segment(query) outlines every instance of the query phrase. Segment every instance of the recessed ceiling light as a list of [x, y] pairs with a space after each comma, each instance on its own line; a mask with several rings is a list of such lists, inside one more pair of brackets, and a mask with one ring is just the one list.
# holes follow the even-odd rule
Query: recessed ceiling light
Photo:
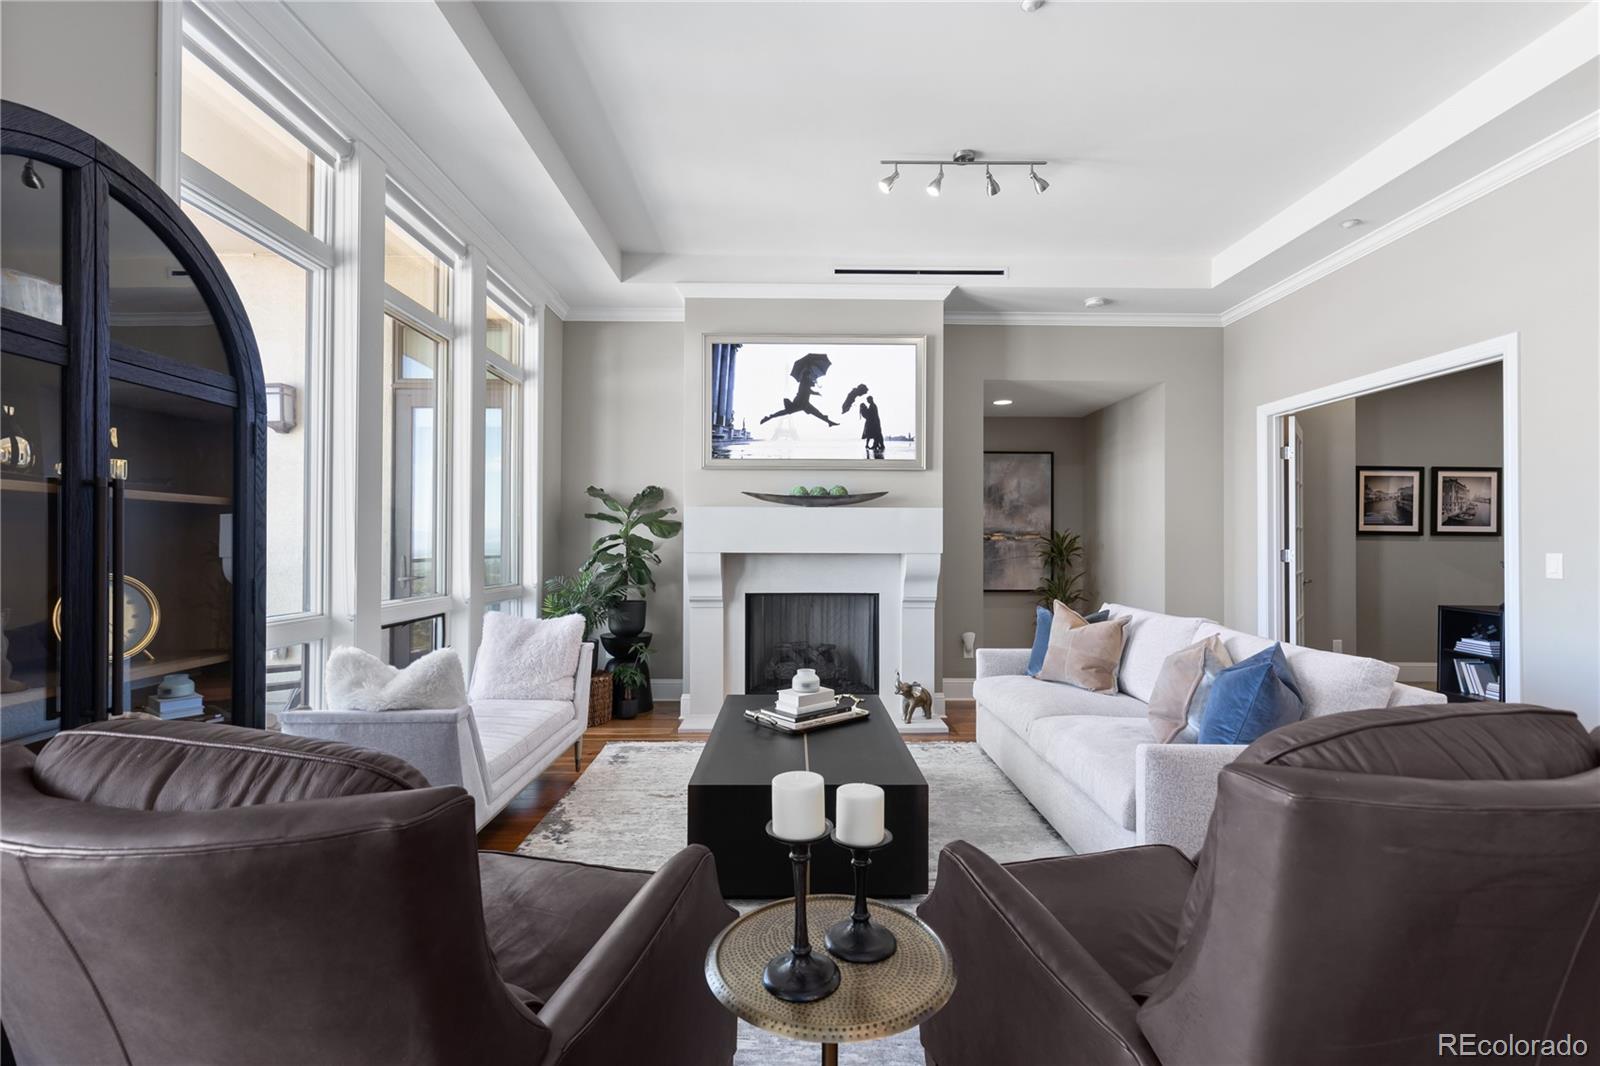
[[1012, 405], [1014, 401], [1010, 399], [997, 399], [992, 401], [992, 405], [997, 406], [1008, 406]]
[[1084, 307], [1091, 309], [1100, 308], [1108, 305], [1112, 302], [1107, 298], [1099, 296], [1092, 296], [1084, 300]]
[[1352, 229], [1362, 225], [1364, 220], [1352, 217], [1341, 220], [1339, 224], [1342, 229]]

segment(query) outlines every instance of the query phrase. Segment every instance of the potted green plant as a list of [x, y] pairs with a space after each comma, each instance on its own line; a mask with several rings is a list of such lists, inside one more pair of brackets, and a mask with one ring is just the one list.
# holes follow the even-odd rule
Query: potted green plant
[[647, 687], [649, 682], [646, 666], [650, 653], [649, 648], [641, 644], [635, 644], [630, 651], [631, 660], [624, 662], [613, 662], [612, 675], [618, 694], [614, 709], [614, 716], [620, 719], [632, 719], [641, 712]]
[[549, 618], [577, 614], [584, 619], [584, 640], [590, 641], [614, 604], [620, 600], [620, 595], [608, 589], [606, 583], [592, 569], [584, 568], [572, 576], [555, 576], [546, 581], [541, 614]]
[[1084, 595], [1083, 583], [1087, 573], [1077, 564], [1083, 555], [1082, 539], [1078, 534], [1069, 530], [1058, 530], [1050, 533], [1040, 545], [1039, 555], [1044, 567], [1044, 581], [1036, 590], [1040, 605], [1048, 608], [1053, 600], [1058, 600], [1067, 606], [1075, 608]]
[[677, 508], [660, 506], [666, 493], [658, 486], [647, 486], [624, 504], [604, 490], [592, 485], [585, 490], [589, 496], [600, 501], [607, 510], [585, 514], [589, 518], [617, 527], [594, 540], [584, 569], [594, 573], [602, 589], [610, 598], [608, 621], [611, 633], [624, 639], [636, 636], [645, 629], [646, 608], [643, 592], [656, 589], [651, 568], [662, 561], [651, 536], [663, 541], [675, 537], [682, 531], [682, 522], [671, 518]]

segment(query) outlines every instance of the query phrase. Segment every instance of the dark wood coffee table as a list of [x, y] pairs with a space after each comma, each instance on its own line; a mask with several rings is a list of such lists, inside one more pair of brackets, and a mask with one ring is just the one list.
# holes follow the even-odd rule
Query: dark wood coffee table
[[[770, 818], [770, 781], [779, 772], [808, 769], [824, 776], [828, 817], [832, 818], [837, 785], [860, 781], [878, 785], [885, 790], [885, 823], [894, 838], [892, 845], [873, 854], [867, 890], [873, 897], [906, 897], [928, 891], [928, 785], [886, 709], [876, 696], [863, 699], [872, 714], [866, 719], [798, 735], [787, 735], [743, 719], [745, 709], [772, 704], [773, 696], [727, 696], [688, 786], [688, 842], [706, 845], [714, 853], [723, 897], [745, 899], [785, 898], [792, 894], [792, 870], [786, 849], [766, 835], [766, 825]], [[828, 842], [812, 848], [811, 891], [821, 893], [852, 893], [853, 885], [848, 852]]]

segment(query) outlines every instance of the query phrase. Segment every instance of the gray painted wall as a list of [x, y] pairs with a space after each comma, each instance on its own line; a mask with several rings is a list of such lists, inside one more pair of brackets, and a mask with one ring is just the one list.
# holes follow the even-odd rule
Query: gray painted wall
[[[559, 503], [554, 510], [561, 537], [557, 572], [571, 574], [587, 557], [590, 544], [610, 527], [582, 516], [604, 508], [584, 491], [593, 483], [624, 499], [652, 483], [666, 489], [666, 504], [683, 509], [684, 471], [679, 447], [687, 422], [681, 365], [682, 327], [673, 323], [615, 323], [571, 322], [564, 326], [562, 474]], [[648, 595], [647, 627], [652, 633], [652, 673], [657, 678], [683, 678], [682, 536], [661, 544], [662, 563], [654, 570], [658, 588]]]
[[153, 0], [65, 3], [36, 0], [7, 0], [0, 8], [0, 95], [57, 116], [111, 145], [143, 172], [155, 174], [158, 46], [157, 31], [158, 4]]
[[[1595, 297], [1600, 288], [1600, 218], [1595, 191], [1600, 185], [1600, 147], [1592, 142], [1226, 328], [1224, 335], [1224, 572], [1228, 624], [1255, 630], [1257, 574], [1255, 412], [1258, 405], [1412, 360], [1508, 334], [1518, 334], [1521, 365], [1519, 380], [1523, 699], [1579, 711], [1590, 725], [1600, 724], [1600, 564], [1600, 450], [1595, 413], [1600, 387], [1600, 335]], [[1544, 556], [1551, 551], [1565, 554], [1565, 579], [1545, 578]]]
[[1166, 460], [1167, 386], [1159, 385], [1088, 415], [1085, 420], [1086, 462], [1085, 508], [1087, 517], [1086, 553], [1092, 560], [1087, 584], [1091, 606], [1114, 602], [1161, 610], [1168, 598], [1167, 571], [1167, 545], [1174, 526], [1181, 530], [1183, 522], [1170, 520], [1168, 511]]
[[[1053, 453], [1054, 511], [1055, 528], [1085, 532], [1084, 503], [1085, 462], [1084, 419], [1075, 418], [987, 417], [984, 422], [984, 451], [1045, 451]], [[1032, 592], [987, 591], [983, 592], [984, 616], [981, 635], [992, 646], [1022, 646], [1032, 644], [1036, 596]]]
[[1218, 489], [1221, 477], [1222, 329], [1205, 328], [1092, 327], [952, 325], [945, 328], [944, 428], [945, 544], [942, 584], [944, 677], [972, 677], [974, 662], [960, 659], [959, 634], [964, 630], [980, 631], [980, 644], [996, 645], [982, 634], [981, 494], [984, 421], [983, 383], [987, 380], [1074, 382], [1131, 385], [1146, 391], [1164, 385], [1173, 402], [1162, 401], [1164, 475], [1160, 494], [1164, 513], [1183, 517], [1168, 528], [1154, 513], [1143, 528], [1159, 530], [1160, 542], [1150, 563], [1161, 575], [1155, 585], [1133, 587], [1145, 607], [1216, 617], [1222, 608], [1221, 540], [1222, 502]]
[[[1357, 620], [1363, 653], [1390, 662], [1433, 662], [1435, 655], [1438, 604], [1497, 604], [1503, 599], [1503, 538], [1431, 536], [1417, 537], [1361, 537], [1357, 546]], [[1502, 396], [1500, 366], [1487, 366], [1356, 399], [1356, 454], [1359, 465], [1498, 466], [1502, 464]], [[1431, 482], [1426, 493], [1430, 510], [1434, 503]]]

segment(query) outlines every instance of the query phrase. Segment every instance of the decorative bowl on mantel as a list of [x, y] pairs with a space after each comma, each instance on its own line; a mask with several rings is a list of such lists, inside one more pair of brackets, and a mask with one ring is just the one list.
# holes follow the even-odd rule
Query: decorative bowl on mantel
[[746, 490], [743, 494], [763, 501], [805, 507], [825, 507], [853, 505], [880, 498], [887, 495], [887, 491], [820, 495], [807, 495], [752, 492]]

